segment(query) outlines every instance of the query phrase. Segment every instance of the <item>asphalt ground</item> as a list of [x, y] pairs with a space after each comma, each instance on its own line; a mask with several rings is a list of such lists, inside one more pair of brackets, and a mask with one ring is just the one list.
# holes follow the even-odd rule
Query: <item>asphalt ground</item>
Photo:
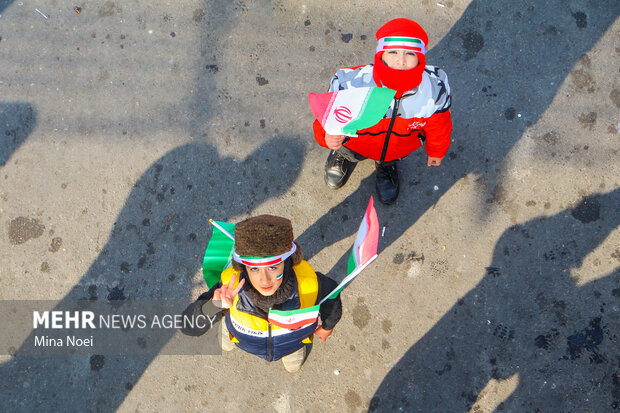
[[[430, 34], [427, 62], [447, 71], [453, 94], [453, 143], [440, 168], [427, 168], [424, 152], [414, 153], [400, 165], [401, 193], [395, 206], [376, 205], [383, 232], [379, 258], [342, 293], [344, 316], [326, 343], [316, 342], [300, 373], [293, 374], [239, 350], [221, 355], [174, 355], [174, 349], [154, 348], [152, 356], [90, 355], [28, 357], [21, 346], [0, 350], [0, 411], [242, 411], [599, 412], [620, 410], [620, 166], [619, 2], [611, 0], [358, 2], [238, 1], [118, 2], [6, 1], [0, 1], [0, 299], [17, 301], [97, 299], [193, 301], [205, 288], [201, 273], [202, 255], [211, 233], [208, 218], [232, 222], [266, 212], [290, 218], [307, 260], [317, 269], [339, 280], [344, 274], [346, 257], [374, 185], [373, 162], [360, 162], [344, 189], [328, 191], [322, 177], [327, 151], [313, 141], [307, 93], [326, 91], [331, 74], [339, 67], [371, 63], [375, 47], [374, 31], [392, 17], [411, 17]], [[25, 343], [34, 333], [28, 325], [18, 334]]]

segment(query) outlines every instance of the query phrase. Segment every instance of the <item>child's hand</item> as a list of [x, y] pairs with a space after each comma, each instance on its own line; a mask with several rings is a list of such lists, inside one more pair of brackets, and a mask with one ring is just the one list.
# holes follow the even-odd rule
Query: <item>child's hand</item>
[[427, 166], [440, 166], [441, 162], [443, 158], [431, 157], [430, 155], [428, 158]]
[[328, 148], [333, 150], [337, 150], [341, 147], [345, 137], [344, 135], [331, 135], [326, 133], [325, 137], [325, 141]]
[[[236, 288], [233, 289], [236, 280], [237, 274], [233, 273], [231, 280], [228, 285], [223, 285], [219, 288], [214, 291], [213, 299], [214, 303], [217, 307], [224, 308], [226, 309], [231, 307], [233, 303], [235, 297], [245, 283], [245, 279], [241, 280]], [[217, 305], [214, 301], [221, 301], [221, 306]]]
[[328, 337], [332, 334], [333, 330], [326, 330], [322, 328], [323, 327], [319, 325], [315, 331], [314, 334], [318, 336], [318, 340], [324, 342], [325, 342]]

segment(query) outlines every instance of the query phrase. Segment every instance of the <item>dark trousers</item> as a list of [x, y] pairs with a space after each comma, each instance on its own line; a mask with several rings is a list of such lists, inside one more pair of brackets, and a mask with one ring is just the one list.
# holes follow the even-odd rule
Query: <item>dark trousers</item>
[[[352, 162], [356, 162], [364, 160], [369, 158], [365, 157], [348, 148], [343, 145], [335, 151], [349, 161]], [[400, 158], [388, 162], [384, 162], [374, 161], [377, 165], [381, 164], [386, 166], [394, 164], [406, 158], [407, 156]], [[424, 146], [425, 140], [425, 134], [422, 132], [418, 132], [418, 137]], [[343, 143], [346, 143], [348, 139], [347, 137]]]
[[[364, 160], [369, 158], [363, 156], [356, 152], [348, 148], [343, 145], [335, 151], [349, 161], [354, 163]], [[401, 160], [406, 158], [401, 158], [387, 162], [383, 162], [375, 161], [377, 165], [379, 164], [387, 166], [393, 164], [395, 164]]]

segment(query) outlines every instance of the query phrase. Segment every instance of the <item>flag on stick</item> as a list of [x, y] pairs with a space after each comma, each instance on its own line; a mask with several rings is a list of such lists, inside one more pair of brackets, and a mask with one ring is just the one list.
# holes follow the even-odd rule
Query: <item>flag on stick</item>
[[355, 136], [358, 130], [364, 129], [375, 125], [384, 117], [397, 91], [391, 89], [378, 87], [361, 87], [323, 93], [309, 93], [309, 102], [311, 111], [328, 134]]
[[221, 272], [230, 265], [234, 243], [234, 237], [230, 234], [234, 233], [234, 224], [211, 220], [208, 221], [213, 225], [213, 232], [206, 249], [203, 261], [203, 275], [209, 290], [220, 281]]
[[270, 309], [268, 315], [268, 321], [273, 324], [286, 329], [295, 330], [308, 325], [312, 324], [318, 319], [320, 304], [316, 305], [311, 307], [296, 310], [284, 311]]
[[371, 197], [367, 209], [358, 231], [347, 266], [347, 277], [327, 296], [319, 303], [322, 304], [325, 300], [336, 298], [342, 289], [373, 261], [377, 258], [377, 254], [379, 233], [379, 224], [372, 196]]

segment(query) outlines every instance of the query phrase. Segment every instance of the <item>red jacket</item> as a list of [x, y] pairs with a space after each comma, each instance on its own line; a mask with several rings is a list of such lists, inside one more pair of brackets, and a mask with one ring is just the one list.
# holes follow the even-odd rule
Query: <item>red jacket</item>
[[[381, 121], [372, 127], [358, 131], [358, 137], [351, 137], [345, 141], [344, 146], [361, 155], [377, 161], [389, 161], [404, 157], [420, 147], [419, 133], [423, 133], [426, 137], [425, 149], [429, 157], [443, 158], [449, 148], [452, 127], [449, 109], [452, 101], [447, 76], [443, 70], [433, 66], [426, 66], [420, 85], [394, 101]], [[345, 68], [338, 70], [332, 79], [330, 91], [342, 90], [352, 87], [361, 87], [376, 86], [372, 76], [372, 65], [353, 68]], [[324, 130], [316, 119], [313, 125], [315, 139], [320, 145], [326, 147]], [[392, 116], [396, 105], [396, 116]]]

